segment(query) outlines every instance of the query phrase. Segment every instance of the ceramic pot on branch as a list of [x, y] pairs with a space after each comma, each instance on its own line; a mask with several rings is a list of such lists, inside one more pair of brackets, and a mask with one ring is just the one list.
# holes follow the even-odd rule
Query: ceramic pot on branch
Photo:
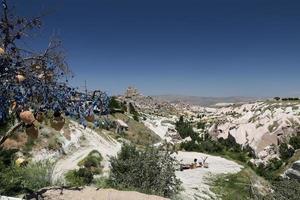
[[85, 119], [89, 122], [94, 122], [95, 118], [95, 117], [94, 113], [92, 109], [89, 109], [86, 113]]
[[5, 54], [5, 50], [1, 47], [0, 48], [0, 55], [1, 55]]
[[25, 131], [27, 135], [30, 139], [37, 139], [38, 137], [39, 132], [37, 127], [33, 124], [29, 125], [26, 125]]
[[44, 119], [44, 113], [40, 111], [38, 111], [35, 116], [35, 117], [38, 122], [42, 123]]
[[16, 79], [17, 83], [21, 83], [26, 79], [24, 75], [20, 74], [18, 74], [17, 76], [16, 74]]
[[61, 117], [61, 113], [59, 111], [55, 111], [53, 115], [53, 119], [50, 121], [51, 125], [51, 127], [55, 129], [56, 131], [60, 131], [64, 126], [65, 122], [65, 119], [62, 115]]
[[34, 123], [36, 119], [35, 118], [32, 112], [30, 111], [22, 111], [19, 116], [21, 120], [22, 121], [26, 124], [30, 125]]

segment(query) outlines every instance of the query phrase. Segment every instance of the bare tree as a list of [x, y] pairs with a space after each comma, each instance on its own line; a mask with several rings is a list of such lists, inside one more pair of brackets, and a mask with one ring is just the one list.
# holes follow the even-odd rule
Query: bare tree
[[[52, 110], [55, 114], [64, 112], [69, 115], [76, 116], [85, 127], [87, 117], [93, 114], [96, 109], [99, 114], [108, 113], [108, 104], [109, 98], [105, 92], [97, 91], [93, 93], [80, 93], [67, 84], [67, 78], [72, 74], [67, 64], [65, 52], [62, 46], [62, 42], [55, 37], [51, 39], [45, 50], [38, 52], [26, 49], [20, 45], [23, 39], [30, 37], [30, 33], [37, 31], [42, 26], [41, 17], [44, 15], [33, 18], [26, 18], [15, 15], [8, 6], [6, 0], [2, 0], [3, 12], [0, 22], [0, 90], [0, 131], [2, 125], [7, 123], [8, 119], [19, 118], [21, 112], [32, 110], [36, 111], [41, 109], [46, 110]], [[4, 136], [0, 140], [0, 145], [4, 143], [6, 139], [13, 135], [24, 123], [31, 126], [34, 125], [33, 120], [26, 121], [18, 120], [13, 120], [13, 123], [0, 135]], [[34, 118], [29, 112], [29, 118]]]

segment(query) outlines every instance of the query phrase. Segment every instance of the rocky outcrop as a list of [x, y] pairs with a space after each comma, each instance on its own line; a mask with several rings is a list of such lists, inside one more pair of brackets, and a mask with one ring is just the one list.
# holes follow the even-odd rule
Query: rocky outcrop
[[300, 160], [297, 161], [293, 163], [291, 168], [290, 168], [285, 172], [284, 176], [291, 179], [295, 179], [300, 180]]
[[254, 149], [256, 154], [257, 154], [264, 150], [267, 146], [273, 145], [277, 146], [288, 141], [290, 137], [296, 134], [300, 131], [300, 104], [297, 102], [289, 102], [285, 103], [279, 102], [256, 102], [254, 103], [250, 103], [219, 108], [213, 113], [206, 113], [206, 117], [202, 120], [209, 120], [213, 119], [217, 122], [214, 122], [209, 130], [209, 134], [214, 138], [227, 138], [229, 134], [235, 137], [237, 143], [244, 145], [249, 144], [250, 147]]

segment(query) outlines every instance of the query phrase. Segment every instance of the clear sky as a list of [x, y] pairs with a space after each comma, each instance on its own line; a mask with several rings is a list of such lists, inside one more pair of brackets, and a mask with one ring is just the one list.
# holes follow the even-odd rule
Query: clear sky
[[34, 15], [46, 10], [56, 10], [44, 19], [44, 26], [32, 48], [38, 48], [46, 46], [46, 42], [53, 33], [57, 33], [62, 39], [67, 52], [68, 62], [74, 73], [76, 78], [71, 82], [75, 85], [83, 85], [86, 79], [90, 88], [99, 88], [114, 94], [120, 93], [129, 85], [137, 86], [144, 94], [176, 94], [206, 96], [300, 96], [300, 0], [294, 0], [123, 0], [13, 0], [14, 4], [21, 13], [27, 15]]

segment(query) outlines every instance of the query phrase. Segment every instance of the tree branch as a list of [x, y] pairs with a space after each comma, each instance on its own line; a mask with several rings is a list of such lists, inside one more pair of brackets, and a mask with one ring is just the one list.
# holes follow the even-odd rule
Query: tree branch
[[23, 122], [19, 122], [19, 123], [13, 126], [0, 140], [0, 146], [10, 137], [15, 133], [15, 131], [23, 125]]

